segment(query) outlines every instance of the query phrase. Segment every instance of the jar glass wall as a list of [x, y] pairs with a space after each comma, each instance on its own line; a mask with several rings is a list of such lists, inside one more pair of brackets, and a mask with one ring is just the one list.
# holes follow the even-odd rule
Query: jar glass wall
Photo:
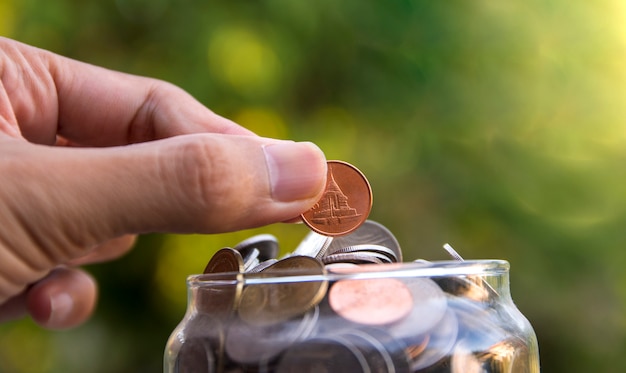
[[510, 295], [508, 262], [499, 260], [476, 261], [432, 262], [328, 266], [319, 271], [305, 265], [264, 273], [217, 273], [205, 275], [193, 275], [188, 278], [188, 308], [184, 318], [171, 335], [165, 350], [164, 369], [165, 373], [212, 372], [477, 372], [539, 373], [539, 356], [536, 336], [529, 322], [515, 306]]

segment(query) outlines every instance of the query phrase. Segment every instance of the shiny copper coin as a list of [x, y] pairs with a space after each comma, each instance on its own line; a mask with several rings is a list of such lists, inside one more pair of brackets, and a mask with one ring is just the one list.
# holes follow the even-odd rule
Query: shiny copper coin
[[308, 211], [302, 214], [301, 218], [308, 227], [317, 233], [328, 236], [339, 236], [347, 234], [355, 230], [366, 221], [372, 207], [373, 199], [370, 185], [363, 173], [355, 167], [345, 162], [339, 161], [328, 161], [328, 171], [326, 189], [321, 199]]
[[237, 307], [243, 290], [242, 273], [229, 271], [229, 272], [207, 274], [194, 276], [195, 279], [190, 280], [190, 284], [198, 313], [204, 315], [210, 315], [221, 320], [230, 318]]
[[205, 278], [198, 278], [199, 280], [194, 288], [197, 308], [200, 313], [211, 314], [221, 318], [227, 318], [236, 309], [243, 289], [243, 285], [240, 279], [241, 274], [244, 270], [244, 262], [243, 258], [239, 252], [231, 248], [223, 248], [214, 254], [205, 268], [203, 273], [207, 275], [212, 275]]
[[400, 280], [389, 278], [381, 278], [379, 279], [347, 280], [337, 281], [330, 289], [328, 299], [331, 308], [341, 317], [360, 324], [371, 325], [386, 325], [400, 320], [409, 314], [414, 304], [412, 296], [406, 285]]
[[231, 248], [223, 248], [214, 254], [208, 263], [203, 273], [206, 274], [212, 273], [233, 272], [244, 272], [244, 261], [242, 256], [239, 251]]

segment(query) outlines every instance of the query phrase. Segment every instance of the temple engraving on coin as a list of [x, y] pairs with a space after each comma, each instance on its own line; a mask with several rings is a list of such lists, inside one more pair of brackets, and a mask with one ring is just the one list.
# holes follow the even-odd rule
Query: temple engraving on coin
[[358, 228], [368, 217], [372, 204], [372, 193], [369, 183], [363, 174], [353, 166], [345, 162], [337, 161], [328, 161], [328, 173], [325, 191], [320, 200], [308, 211], [301, 215], [303, 220], [313, 231], [328, 236], [338, 236], [347, 234]]
[[325, 193], [320, 201], [312, 208], [312, 222], [317, 224], [328, 225], [339, 224], [344, 222], [355, 221], [362, 215], [358, 213], [356, 209], [349, 206], [348, 198], [342, 191], [334, 179], [334, 176], [331, 169], [328, 174], [328, 181]]

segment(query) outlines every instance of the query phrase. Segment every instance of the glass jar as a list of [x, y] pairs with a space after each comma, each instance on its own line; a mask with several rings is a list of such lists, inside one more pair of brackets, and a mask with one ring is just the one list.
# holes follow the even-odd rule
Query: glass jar
[[216, 273], [205, 275], [193, 275], [188, 278], [188, 308], [185, 316], [168, 340], [164, 357], [164, 373], [209, 372], [398, 372], [445, 372], [464, 373], [483, 372], [530, 373], [539, 372], [539, 356], [536, 336], [530, 324], [513, 303], [509, 288], [509, 263], [502, 260], [420, 262], [366, 265], [338, 265], [324, 267], [322, 271], [315, 271], [305, 265], [275, 270], [270, 273]]

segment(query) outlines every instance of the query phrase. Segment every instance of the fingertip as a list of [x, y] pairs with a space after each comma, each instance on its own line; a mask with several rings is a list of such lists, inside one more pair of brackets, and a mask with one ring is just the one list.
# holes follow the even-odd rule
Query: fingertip
[[315, 199], [322, 191], [325, 185], [327, 169], [324, 153], [312, 142], [294, 142], [286, 141], [267, 145], [263, 147], [270, 179], [271, 193], [275, 200], [284, 202], [308, 199]]
[[64, 268], [54, 269], [52, 273], [31, 287], [27, 295], [26, 305], [31, 316], [37, 324], [48, 329], [68, 329], [79, 325], [87, 320], [95, 308], [97, 296], [97, 286], [95, 280], [87, 273], [78, 269]]

